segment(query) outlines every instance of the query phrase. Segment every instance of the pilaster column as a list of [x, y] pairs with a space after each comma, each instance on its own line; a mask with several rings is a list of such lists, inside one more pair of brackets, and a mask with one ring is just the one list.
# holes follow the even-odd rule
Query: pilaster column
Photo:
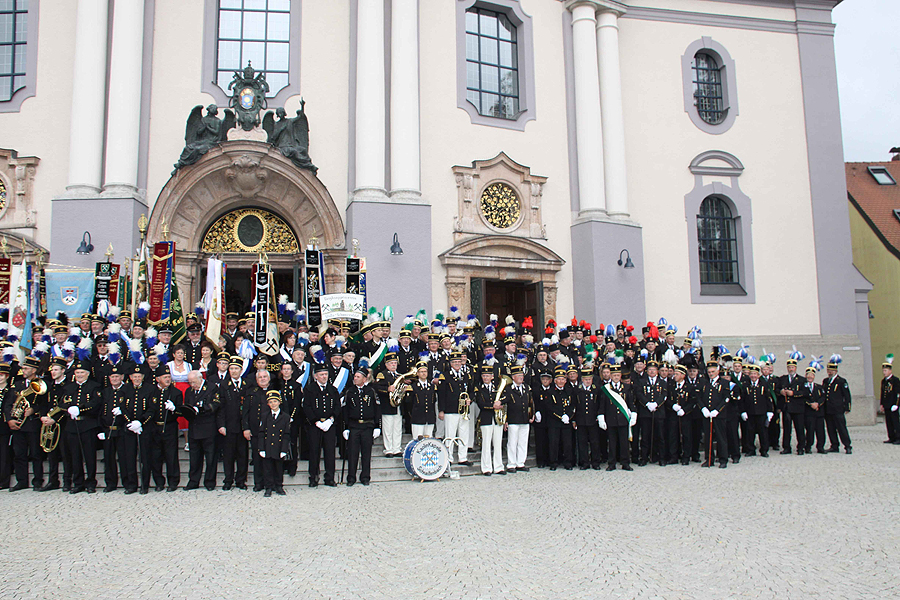
[[570, 1], [566, 6], [572, 12], [573, 60], [574, 72], [578, 184], [581, 215], [606, 212], [599, 75], [596, 36], [595, 4], [591, 2]]
[[421, 193], [420, 178], [420, 130], [418, 32], [418, 0], [392, 0], [391, 53], [391, 99], [390, 103], [391, 179], [392, 197], [419, 197]]
[[121, 187], [125, 193], [133, 193], [137, 187], [138, 158], [140, 127], [141, 83], [142, 76], [144, 0], [115, 0], [113, 15], [111, 61], [110, 66], [105, 173], [104, 188]]
[[356, 99], [355, 118], [355, 195], [361, 193], [365, 195], [383, 196], [385, 192], [385, 143], [386, 139], [385, 94], [384, 4], [382, 0], [358, 0], [357, 13]]
[[76, 17], [73, 80], [75, 89], [72, 94], [72, 109], [70, 119], [70, 138], [69, 171], [67, 190], [93, 193], [100, 192], [103, 151], [106, 86], [108, 0], [78, 0]]
[[625, 147], [624, 115], [622, 97], [617, 20], [621, 12], [604, 7], [600, 9], [597, 19], [597, 48], [599, 64], [599, 82], [602, 123], [602, 140], [604, 152], [603, 162], [604, 166], [606, 203], [608, 215], [627, 217], [629, 213], [628, 207]]

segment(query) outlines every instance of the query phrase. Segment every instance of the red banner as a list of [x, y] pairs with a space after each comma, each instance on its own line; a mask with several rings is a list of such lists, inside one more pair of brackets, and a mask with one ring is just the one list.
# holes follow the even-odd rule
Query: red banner
[[174, 242], [159, 242], [154, 245], [152, 258], [150, 291], [149, 296], [150, 309], [148, 319], [151, 323], [156, 324], [169, 318], [171, 303], [171, 293], [174, 264], [174, 254], [175, 246]]
[[0, 305], [8, 305], [10, 301], [11, 273], [11, 259], [7, 258], [0, 258]]
[[111, 280], [108, 293], [109, 297], [108, 300], [110, 306], [118, 306], [119, 281], [120, 265], [114, 263], [111, 267]]

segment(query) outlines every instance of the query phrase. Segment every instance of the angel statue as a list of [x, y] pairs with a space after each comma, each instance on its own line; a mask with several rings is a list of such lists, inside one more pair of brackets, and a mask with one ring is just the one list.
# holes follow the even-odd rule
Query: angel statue
[[174, 164], [175, 169], [172, 173], [173, 177], [178, 169], [195, 163], [214, 146], [221, 142], [226, 140], [227, 131], [235, 126], [235, 113], [229, 109], [225, 109], [224, 119], [218, 119], [218, 108], [216, 104], [210, 104], [206, 109], [208, 114], [202, 117], [202, 106], [198, 105], [193, 108], [188, 118], [185, 133], [185, 146], [178, 161]]
[[[309, 127], [308, 120], [305, 114], [305, 101], [301, 99], [301, 109], [297, 111], [297, 116], [293, 118], [287, 118], [285, 109], [281, 107], [277, 108], [274, 114], [269, 110], [264, 117], [262, 126], [268, 135], [267, 141], [278, 149], [283, 155], [291, 160], [297, 167], [310, 170], [313, 174], [317, 174], [317, 167], [312, 163], [308, 153], [309, 143]], [[279, 121], [274, 120], [276, 115]]]

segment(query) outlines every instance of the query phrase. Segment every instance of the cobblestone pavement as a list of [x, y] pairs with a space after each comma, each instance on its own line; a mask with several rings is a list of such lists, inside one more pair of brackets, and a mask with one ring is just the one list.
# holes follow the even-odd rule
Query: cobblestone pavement
[[678, 466], [637, 468], [634, 472], [539, 470], [503, 477], [473, 477], [429, 483], [385, 483], [349, 488], [290, 488], [286, 497], [266, 498], [248, 491], [197, 491], [126, 496], [119, 493], [71, 496], [60, 492], [0, 494], [5, 536], [0, 548], [1, 598], [373, 598], [533, 599], [544, 598], [710, 598], [896, 598], [900, 584], [896, 554], [900, 536], [900, 446], [883, 445], [884, 427], [851, 427], [855, 454], [749, 457], [725, 470]]

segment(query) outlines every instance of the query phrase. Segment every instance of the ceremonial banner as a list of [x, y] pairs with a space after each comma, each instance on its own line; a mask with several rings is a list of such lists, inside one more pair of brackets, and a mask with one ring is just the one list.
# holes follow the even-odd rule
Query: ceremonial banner
[[28, 265], [26, 269], [27, 273], [26, 282], [27, 280], [26, 299], [27, 308], [25, 325], [20, 345], [29, 352], [33, 348], [32, 329], [32, 325], [35, 321], [36, 317], [38, 282], [35, 276], [35, 269], [32, 265]]
[[367, 275], [365, 271], [364, 261], [363, 266], [359, 279], [359, 293], [363, 298], [363, 312], [364, 314], [368, 311], [367, 302]]
[[255, 300], [255, 312], [253, 338], [254, 343], [261, 347], [265, 343], [268, 318], [268, 310], [270, 278], [270, 274], [264, 265], [260, 265], [256, 273]]
[[83, 313], [91, 311], [91, 305], [94, 295], [94, 271], [47, 271], [46, 275], [47, 291], [47, 306], [48, 314], [55, 315], [57, 311], [62, 311], [71, 316], [78, 316]]
[[172, 290], [172, 281], [174, 270], [174, 260], [175, 242], [164, 242], [154, 244], [149, 297], [150, 307], [148, 319], [151, 324], [156, 324], [166, 320], [170, 317]]
[[305, 254], [305, 295], [306, 301], [307, 321], [310, 327], [318, 327], [322, 322], [322, 317], [320, 300], [324, 292], [323, 270], [321, 259], [321, 253], [317, 250], [306, 249]]
[[346, 292], [349, 294], [359, 294], [360, 276], [360, 258], [356, 257], [348, 257], [346, 260]]
[[180, 295], [178, 291], [177, 282], [174, 274], [172, 277], [171, 304], [169, 316], [169, 323], [173, 331], [173, 335], [170, 344], [170, 346], [181, 342], [186, 336], [186, 329], [182, 305]]
[[96, 312], [100, 302], [104, 300], [108, 302], [110, 306], [115, 306], [118, 295], [118, 279], [119, 265], [114, 264], [107, 262], [96, 263], [95, 272], [95, 287], [93, 307], [93, 312]]
[[363, 316], [364, 299], [362, 295], [351, 293], [343, 294], [332, 294], [320, 296], [321, 306], [321, 312], [323, 320], [334, 319], [354, 319], [361, 320]]
[[11, 259], [7, 258], [0, 258], [0, 306], [10, 304], [11, 273]]
[[46, 294], [47, 290], [46, 283], [46, 274], [45, 269], [41, 268], [39, 274], [38, 297], [38, 316], [45, 316], [47, 313], [47, 303]]
[[207, 318], [205, 334], [208, 339], [218, 341], [222, 330], [222, 319], [223, 277], [223, 261], [211, 257], [208, 261], [205, 302], [205, 309]]
[[140, 250], [140, 256], [133, 266], [134, 282], [131, 311], [134, 312], [138, 305], [142, 302], [148, 301], [149, 297], [149, 289], [150, 279], [148, 269], [149, 256], [147, 246], [143, 244]]
[[[28, 317], [28, 267], [23, 257], [22, 265], [14, 265], [12, 273], [12, 296], [9, 308], [8, 337], [16, 336], [20, 341], [24, 337], [26, 324], [31, 322]], [[14, 345], [21, 360], [23, 357], [17, 341]]]

